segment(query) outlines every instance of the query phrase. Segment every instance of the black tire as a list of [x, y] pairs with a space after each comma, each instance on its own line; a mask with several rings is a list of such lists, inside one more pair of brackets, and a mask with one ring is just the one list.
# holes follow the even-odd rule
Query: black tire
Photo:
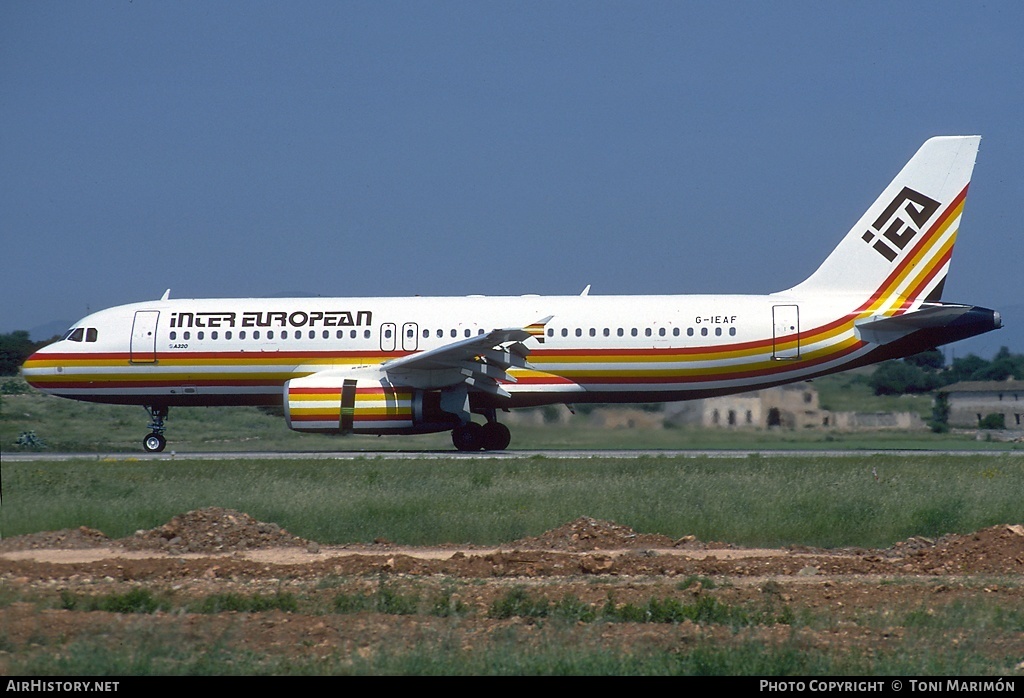
[[452, 441], [455, 447], [461, 451], [473, 451], [480, 450], [483, 445], [483, 426], [472, 422], [456, 427], [452, 432]]
[[511, 439], [511, 435], [509, 429], [504, 425], [498, 422], [490, 422], [482, 426], [482, 449], [490, 451], [497, 451], [504, 450], [509, 446]]
[[143, 447], [146, 452], [162, 452], [166, 445], [166, 438], [161, 434], [154, 432], [147, 435], [143, 440]]

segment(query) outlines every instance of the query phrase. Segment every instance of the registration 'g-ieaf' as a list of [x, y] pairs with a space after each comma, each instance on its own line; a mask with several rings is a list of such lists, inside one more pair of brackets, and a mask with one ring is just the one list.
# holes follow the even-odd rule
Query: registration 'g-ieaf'
[[155, 452], [165, 448], [165, 420], [171, 406], [283, 405], [288, 426], [300, 431], [376, 434], [411, 434], [449, 430], [459, 450], [507, 449], [511, 433], [496, 417], [503, 410], [557, 403], [675, 401], [736, 393], [805, 379], [912, 354], [1001, 327], [999, 315], [993, 310], [941, 300], [980, 137], [959, 136], [928, 139], [810, 278], [787, 290], [765, 295], [581, 296], [234, 299], [163, 299], [110, 308], [85, 317], [56, 342], [29, 357], [23, 369], [28, 382], [44, 392], [71, 399], [145, 406], [151, 418], [143, 448]]

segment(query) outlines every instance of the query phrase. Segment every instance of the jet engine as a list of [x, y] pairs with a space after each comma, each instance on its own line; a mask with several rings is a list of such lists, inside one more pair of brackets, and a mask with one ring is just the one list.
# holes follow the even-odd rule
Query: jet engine
[[442, 411], [440, 406], [441, 396], [440, 391], [422, 390], [390, 383], [386, 378], [349, 376], [333, 373], [327, 375], [319, 373], [287, 381], [282, 389], [286, 422], [289, 428], [302, 432], [384, 434], [409, 434], [439, 432], [452, 429], [460, 424], [457, 416]]

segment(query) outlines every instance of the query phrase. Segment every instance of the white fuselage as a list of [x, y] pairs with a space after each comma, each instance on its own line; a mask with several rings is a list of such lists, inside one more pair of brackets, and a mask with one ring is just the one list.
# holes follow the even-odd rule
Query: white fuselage
[[62, 396], [96, 401], [141, 404], [234, 404], [279, 403], [284, 382], [321, 371], [384, 364], [391, 359], [442, 346], [498, 328], [519, 327], [550, 316], [543, 330], [543, 343], [528, 339], [530, 369], [512, 370], [517, 382], [503, 385], [512, 397], [510, 406], [577, 401], [642, 401], [675, 400], [715, 393], [734, 392], [836, 370], [868, 350], [855, 336], [853, 320], [876, 311], [856, 308], [858, 298], [835, 296], [816, 302], [777, 294], [766, 296], [637, 296], [334, 298], [164, 300], [116, 307], [87, 316], [76, 327], [94, 330], [93, 341], [66, 339], [46, 348], [26, 364], [25, 374], [41, 390]]

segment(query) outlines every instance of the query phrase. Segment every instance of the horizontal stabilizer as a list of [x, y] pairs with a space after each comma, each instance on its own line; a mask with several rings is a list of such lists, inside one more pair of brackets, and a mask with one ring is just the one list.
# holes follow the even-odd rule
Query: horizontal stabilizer
[[916, 311], [897, 316], [868, 318], [855, 322], [855, 330], [859, 339], [873, 344], [887, 344], [902, 338], [918, 330], [945, 327], [972, 311], [974, 306], [947, 304], [927, 305]]

